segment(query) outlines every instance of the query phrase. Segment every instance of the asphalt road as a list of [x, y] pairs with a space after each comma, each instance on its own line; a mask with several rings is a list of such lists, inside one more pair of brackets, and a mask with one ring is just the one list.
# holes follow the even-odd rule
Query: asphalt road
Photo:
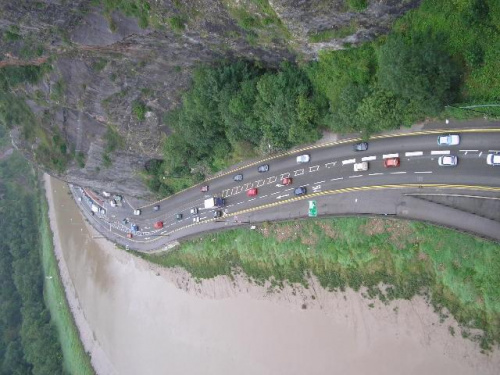
[[[125, 201], [122, 207], [113, 208], [105, 202], [106, 215], [96, 215], [91, 218], [93, 225], [105, 236], [114, 241], [138, 250], [147, 251], [163, 248], [173, 241], [205, 232], [270, 220], [278, 220], [305, 217], [308, 211], [308, 200], [318, 200], [318, 215], [385, 214], [431, 221], [474, 232], [496, 240], [495, 231], [500, 240], [500, 227], [494, 227], [499, 223], [479, 223], [481, 218], [462, 217], [463, 223], [456, 223], [448, 215], [453, 215], [455, 220], [463, 215], [459, 212], [445, 212], [449, 207], [430, 208], [431, 203], [420, 200], [411, 195], [427, 192], [481, 197], [495, 203], [500, 200], [500, 167], [493, 167], [486, 164], [487, 153], [500, 152], [500, 127], [479, 129], [431, 130], [412, 133], [373, 137], [369, 142], [369, 150], [356, 153], [351, 146], [360, 139], [345, 140], [333, 144], [307, 147], [301, 150], [262, 160], [219, 175], [201, 184], [162, 201], [140, 208], [143, 213], [139, 216], [132, 215], [133, 208]], [[207, 196], [220, 196], [225, 198], [224, 217], [213, 219], [214, 209], [203, 209], [203, 202]], [[437, 134], [450, 134], [460, 134], [460, 144], [456, 146], [437, 146]], [[455, 168], [438, 166], [438, 158], [444, 155], [458, 155], [458, 164]], [[126, 236], [130, 229], [130, 224], [122, 225], [123, 217], [139, 226], [140, 230], [130, 240]], [[400, 157], [401, 165], [396, 168], [384, 168], [383, 160], [390, 157]], [[353, 165], [366, 160], [369, 165], [368, 171], [354, 172]], [[296, 156], [306, 153], [310, 155], [311, 161], [303, 164], [296, 163]], [[307, 188], [307, 195], [298, 198], [294, 196], [294, 189], [300, 186]], [[195, 207], [199, 209], [199, 222], [194, 222], [189, 210]], [[259, 173], [257, 169], [260, 164], [269, 164], [270, 168], [267, 173]], [[253, 188], [258, 188], [258, 196], [248, 197], [245, 192]], [[294, 182], [288, 186], [282, 186], [281, 179], [291, 177]], [[200, 185], [209, 185], [209, 193], [200, 193]], [[243, 181], [235, 182], [233, 176], [241, 173], [244, 177]], [[161, 220], [164, 226], [160, 229], [154, 229], [153, 224]], [[80, 204], [85, 213], [90, 216], [89, 206]], [[397, 209], [402, 203], [411, 208], [405, 211]], [[80, 190], [73, 187], [72, 191], [77, 197], [82, 194]], [[160, 204], [160, 211], [152, 210], [155, 204]], [[419, 207], [427, 206], [427, 211], [420, 212]], [[178, 213], [183, 215], [182, 220], [175, 220]], [[443, 216], [440, 221], [436, 215]]]

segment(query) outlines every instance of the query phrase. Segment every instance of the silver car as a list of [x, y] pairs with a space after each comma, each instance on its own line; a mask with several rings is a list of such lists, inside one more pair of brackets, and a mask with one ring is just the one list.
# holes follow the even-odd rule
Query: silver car
[[449, 134], [447, 135], [442, 135], [438, 136], [437, 140], [437, 144], [441, 146], [449, 146], [458, 145], [460, 142], [460, 136], [456, 134]]
[[458, 164], [458, 157], [454, 155], [445, 155], [438, 158], [438, 165], [441, 166], [450, 166], [454, 167], [455, 166]]
[[486, 160], [487, 164], [493, 166], [500, 166], [500, 154], [492, 153], [490, 154], [488, 154]]

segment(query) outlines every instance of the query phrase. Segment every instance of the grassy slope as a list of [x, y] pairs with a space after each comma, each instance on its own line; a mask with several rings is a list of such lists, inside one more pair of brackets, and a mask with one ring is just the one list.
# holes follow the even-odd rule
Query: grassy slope
[[[182, 245], [179, 250], [169, 254], [145, 256], [147, 260], [169, 267], [181, 266], [198, 278], [209, 278], [219, 275], [230, 275], [236, 269], [241, 269], [256, 282], [261, 283], [269, 279], [276, 287], [285, 281], [302, 283], [307, 286], [307, 276], [309, 272], [315, 275], [325, 288], [343, 290], [346, 286], [358, 290], [362, 285], [368, 288], [367, 296], [385, 301], [398, 298], [410, 298], [418, 294], [428, 296], [430, 301], [444, 318], [447, 309], [463, 326], [463, 335], [468, 337], [471, 328], [481, 328], [485, 334], [473, 336], [486, 350], [493, 342], [500, 343], [500, 290], [500, 246], [465, 234], [420, 223], [376, 219], [342, 218], [334, 219], [264, 225], [258, 232], [245, 229], [229, 231], [206, 236], [201, 240], [190, 241]], [[383, 293], [379, 288], [380, 283], [392, 286]]]
[[47, 277], [51, 277], [45, 284], [45, 294], [46, 302], [51, 314], [52, 319], [57, 329], [59, 336], [63, 353], [65, 369], [71, 374], [85, 375], [95, 373], [90, 362], [90, 358], [87, 354], [80, 339], [78, 330], [75, 323], [67, 301], [63, 284], [59, 272], [57, 260], [54, 253], [52, 238], [52, 234], [49, 223], [48, 212], [48, 205], [43, 190], [39, 188], [39, 201], [41, 212], [39, 226], [42, 239], [42, 257], [44, 273]]

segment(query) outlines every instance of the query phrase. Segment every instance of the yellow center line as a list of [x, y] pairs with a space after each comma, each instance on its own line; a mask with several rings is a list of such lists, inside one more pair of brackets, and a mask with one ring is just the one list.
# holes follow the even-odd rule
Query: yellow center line
[[[345, 188], [312, 193], [262, 205], [226, 214], [222, 217], [225, 218], [232, 217], [243, 214], [263, 210], [269, 208], [322, 196], [356, 192], [361, 192], [373, 190], [382, 190], [418, 188], [434, 188], [445, 189], [466, 190], [481, 191], [496, 192], [500, 193], [500, 187], [496, 187], [476, 185], [461, 185], [439, 184], [415, 184], [410, 183], [406, 184], [398, 184], [378, 185], [354, 187]], [[210, 222], [215, 222], [217, 219], [210, 219], [200, 222], [190, 224], [176, 229], [163, 236], [168, 236], [179, 231], [192, 227], [196, 225], [201, 225]], [[159, 237], [149, 240], [142, 241], [130, 240], [138, 243], [148, 243], [159, 240], [162, 237]]]
[[[153, 203], [140, 207], [140, 209], [163, 202], [190, 189], [198, 188], [210, 181], [239, 171], [259, 164], [285, 156], [287, 156], [314, 149], [330, 147], [337, 145], [362, 141], [363, 139], [359, 137], [355, 137], [326, 143], [312, 145], [302, 148], [288, 151], [253, 162], [240, 167], [208, 178], [203, 182], [191, 187], [182, 190], [170, 196]], [[437, 134], [448, 133], [491, 133], [500, 132], [500, 128], [466, 128], [464, 129], [443, 129], [425, 130], [407, 133], [383, 134], [370, 137], [370, 140], [393, 138], [408, 136], [413, 136]]]

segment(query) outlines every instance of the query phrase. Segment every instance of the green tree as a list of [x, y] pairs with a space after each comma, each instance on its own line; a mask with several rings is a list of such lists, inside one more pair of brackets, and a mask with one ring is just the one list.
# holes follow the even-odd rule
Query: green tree
[[433, 115], [439, 112], [445, 104], [450, 102], [456, 97], [460, 74], [459, 70], [451, 58], [441, 47], [444, 42], [429, 34], [417, 35], [407, 38], [401, 34], [391, 34], [380, 48], [379, 57], [378, 82], [383, 89], [390, 90], [396, 95], [412, 101], [418, 106], [423, 115]]

